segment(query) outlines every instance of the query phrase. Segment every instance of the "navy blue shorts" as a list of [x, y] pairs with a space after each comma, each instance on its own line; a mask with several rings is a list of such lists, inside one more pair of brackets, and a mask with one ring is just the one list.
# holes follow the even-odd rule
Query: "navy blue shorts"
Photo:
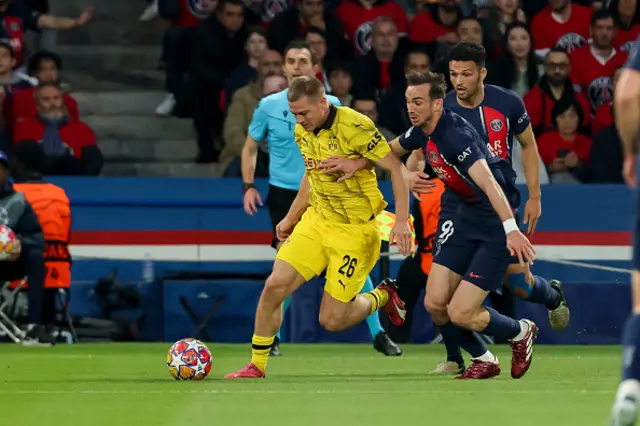
[[640, 162], [638, 168], [636, 171], [636, 190], [634, 191], [636, 199], [636, 207], [634, 221], [633, 244], [633, 251], [632, 258], [633, 266], [634, 270], [640, 271]]
[[502, 224], [495, 213], [491, 216], [470, 214], [469, 208], [460, 207], [455, 216], [449, 214], [441, 215], [434, 247], [434, 262], [441, 265], [462, 276], [464, 280], [473, 284], [486, 291], [500, 289], [503, 285], [503, 281], [507, 268], [511, 262], [511, 257], [506, 245], [506, 238]]

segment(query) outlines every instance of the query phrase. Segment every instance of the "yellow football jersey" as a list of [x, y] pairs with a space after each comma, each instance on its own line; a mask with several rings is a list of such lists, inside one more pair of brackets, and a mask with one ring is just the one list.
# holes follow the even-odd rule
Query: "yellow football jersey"
[[351, 178], [339, 183], [337, 181], [341, 173], [325, 174], [319, 168], [321, 161], [333, 156], [339, 156], [352, 159], [363, 158], [376, 162], [388, 155], [391, 151], [387, 142], [369, 118], [350, 108], [330, 106], [329, 118], [322, 128], [313, 132], [308, 132], [300, 125], [295, 126], [295, 139], [303, 156], [307, 174], [311, 188], [311, 207], [318, 216], [326, 220], [346, 224], [360, 224], [368, 222], [375, 218], [387, 205], [379, 189], [374, 168], [360, 170]]

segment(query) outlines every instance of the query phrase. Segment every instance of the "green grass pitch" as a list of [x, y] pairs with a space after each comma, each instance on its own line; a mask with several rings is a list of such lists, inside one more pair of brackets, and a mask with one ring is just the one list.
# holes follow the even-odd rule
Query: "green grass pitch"
[[387, 358], [377, 353], [368, 345], [282, 345], [283, 357], [270, 359], [267, 379], [255, 381], [224, 381], [222, 376], [243, 366], [249, 359], [249, 345], [208, 345], [213, 355], [213, 366], [210, 376], [202, 382], [176, 382], [164, 367], [169, 344], [87, 344], [83, 345], [61, 345], [51, 348], [28, 348], [12, 345], [0, 345], [2, 423], [6, 425], [32, 426], [181, 426], [185, 425], [258, 426], [401, 426], [556, 426], [605, 425], [620, 375], [620, 347], [575, 346], [571, 347], [535, 346], [533, 366], [524, 378], [515, 381], [509, 376], [510, 352], [507, 346], [494, 347], [504, 370], [499, 378], [486, 381], [462, 381], [427, 375], [444, 353], [443, 345], [405, 345], [403, 357]]

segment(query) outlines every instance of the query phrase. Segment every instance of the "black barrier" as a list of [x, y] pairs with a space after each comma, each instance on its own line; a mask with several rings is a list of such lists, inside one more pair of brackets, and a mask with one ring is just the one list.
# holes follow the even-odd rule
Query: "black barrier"
[[384, 255], [380, 257], [380, 273], [379, 282], [386, 278], [390, 276], [390, 264], [389, 247], [389, 243], [383, 240], [380, 253]]

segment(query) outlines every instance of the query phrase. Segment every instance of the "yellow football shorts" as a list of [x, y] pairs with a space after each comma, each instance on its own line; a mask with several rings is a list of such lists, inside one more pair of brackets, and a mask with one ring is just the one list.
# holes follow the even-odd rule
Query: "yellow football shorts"
[[326, 278], [325, 291], [335, 299], [346, 303], [352, 300], [361, 290], [368, 276], [379, 258], [381, 242], [375, 219], [366, 224], [358, 225], [341, 224], [323, 221], [310, 208], [303, 216], [288, 239], [279, 250], [276, 257], [294, 267], [307, 281], [321, 274], [326, 268]]

